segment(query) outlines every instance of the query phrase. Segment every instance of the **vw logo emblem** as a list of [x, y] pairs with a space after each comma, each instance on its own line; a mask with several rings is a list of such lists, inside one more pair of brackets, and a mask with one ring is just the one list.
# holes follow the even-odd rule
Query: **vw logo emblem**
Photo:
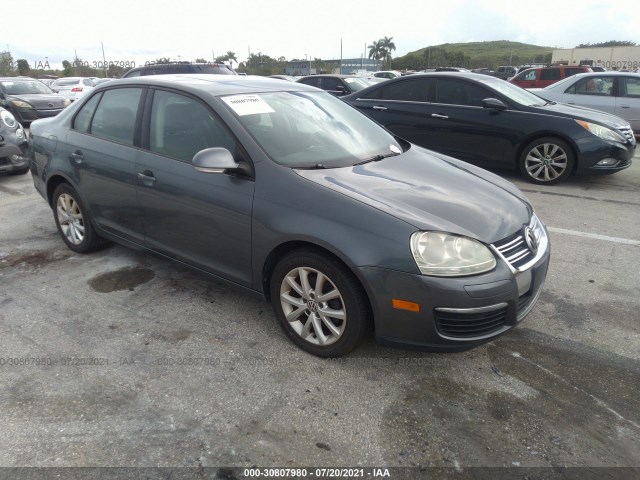
[[307, 305], [308, 309], [312, 312], [317, 312], [319, 309], [317, 302], [311, 299], [307, 301]]
[[53, 107], [53, 103], [48, 103], [48, 105], [49, 107]]
[[538, 242], [532, 229], [528, 226], [526, 226], [524, 230], [524, 236], [526, 243], [529, 248], [534, 254], [537, 253], [538, 247]]

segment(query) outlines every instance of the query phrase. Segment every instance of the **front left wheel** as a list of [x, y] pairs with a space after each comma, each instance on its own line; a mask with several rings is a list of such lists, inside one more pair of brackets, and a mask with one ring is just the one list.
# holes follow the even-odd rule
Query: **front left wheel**
[[571, 175], [575, 162], [575, 158], [572, 149], [567, 143], [560, 139], [552, 137], [545, 137], [533, 141], [524, 148], [519, 163], [521, 172], [526, 179], [535, 184], [550, 185], [566, 180]]
[[270, 291], [275, 314], [288, 337], [298, 346], [309, 353], [322, 357], [339, 357], [351, 352], [362, 340], [369, 324], [370, 310], [367, 298], [360, 284], [353, 274], [337, 260], [327, 255], [311, 250], [297, 250], [284, 257], [276, 266], [272, 275]]

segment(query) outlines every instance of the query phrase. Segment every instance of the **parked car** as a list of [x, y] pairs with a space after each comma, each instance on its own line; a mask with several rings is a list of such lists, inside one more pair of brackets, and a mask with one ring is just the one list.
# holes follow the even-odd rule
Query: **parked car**
[[0, 79], [0, 106], [10, 111], [20, 124], [27, 126], [34, 120], [54, 116], [60, 113], [70, 102], [60, 95], [54, 92], [48, 87], [41, 82], [35, 79], [27, 77], [5, 77]]
[[27, 142], [25, 133], [22, 127], [17, 121], [10, 111], [0, 107], [0, 174], [4, 174], [8, 173], [17, 175], [26, 173], [29, 169], [27, 150]]
[[479, 68], [475, 69], [472, 69], [471, 72], [473, 73], [477, 73], [491, 76], [495, 76], [495, 71], [492, 70], [488, 68]]
[[88, 92], [94, 89], [95, 85], [92, 79], [87, 77], [66, 77], [55, 80], [51, 85], [51, 89], [55, 92], [58, 93], [72, 102], [80, 98]]
[[373, 73], [374, 77], [386, 79], [397, 78], [403, 75], [400, 71], [378, 71]]
[[72, 251], [85, 253], [103, 246], [107, 240], [143, 248], [210, 274], [214, 277], [271, 300], [277, 319], [292, 342], [308, 352], [323, 357], [340, 356], [355, 348], [371, 326], [380, 342], [439, 350], [462, 350], [482, 344], [512, 329], [531, 311], [541, 291], [549, 260], [549, 241], [544, 225], [522, 193], [514, 185], [486, 171], [402, 141], [333, 95], [305, 85], [264, 78], [219, 76], [203, 82], [200, 76], [152, 76], [103, 84], [56, 118], [35, 122], [32, 127], [31, 167], [35, 186], [50, 206], [61, 238]]
[[504, 80], [506, 80], [516, 75], [517, 71], [516, 67], [512, 66], [500, 66], [496, 69], [494, 77]]
[[619, 117], [578, 107], [549, 102], [525, 90], [496, 78], [472, 73], [427, 73], [406, 78], [394, 79], [343, 98], [346, 102], [362, 111], [397, 135], [413, 143], [484, 167], [519, 168], [525, 178], [534, 183], [551, 184], [564, 180], [573, 173], [581, 174], [611, 173], [630, 167], [636, 143], [629, 123]]
[[361, 77], [347, 75], [331, 74], [324, 74], [320, 75], [313, 75], [300, 78], [297, 82], [319, 88], [329, 92], [335, 96], [341, 96], [350, 94], [368, 87], [371, 84]]
[[140, 76], [174, 74], [203, 73], [204, 74], [235, 75], [237, 74], [230, 66], [222, 63], [212, 62], [203, 63], [177, 62], [157, 63], [153, 62], [145, 65], [133, 68], [126, 72], [122, 78], [130, 78]]
[[587, 66], [572, 66], [557, 65], [553, 66], [533, 68], [525, 70], [509, 80], [510, 82], [523, 88], [543, 88], [556, 82], [563, 79], [579, 73], [591, 72], [591, 68]]
[[114, 78], [92, 78], [92, 80], [95, 86], [97, 86], [110, 81], [114, 80]]
[[587, 73], [575, 75], [542, 89], [530, 89], [531, 92], [547, 100], [582, 106], [614, 114], [628, 121], [636, 135], [640, 135], [640, 75], [636, 74], [610, 71], [602, 73]]
[[295, 81], [295, 78], [293, 76], [285, 75], [271, 75], [267, 78], [274, 78], [288, 81], [293, 82]]

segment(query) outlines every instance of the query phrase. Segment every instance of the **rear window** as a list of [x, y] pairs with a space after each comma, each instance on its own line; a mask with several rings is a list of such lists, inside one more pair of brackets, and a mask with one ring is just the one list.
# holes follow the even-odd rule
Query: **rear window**
[[79, 83], [79, 79], [75, 78], [76, 79], [64, 79], [56, 80], [54, 83], [55, 86], [64, 86], [75, 85]]

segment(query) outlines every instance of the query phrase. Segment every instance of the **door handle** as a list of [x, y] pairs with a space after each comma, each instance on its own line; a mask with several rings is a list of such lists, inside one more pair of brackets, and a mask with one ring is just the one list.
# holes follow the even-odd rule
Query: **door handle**
[[154, 177], [152, 172], [147, 170], [148, 171], [140, 172], [136, 175], [140, 181], [147, 186], [151, 186], [156, 182], [156, 178]]
[[625, 105], [620, 105], [621, 108], [631, 108], [630, 105], [629, 105], [623, 104]]
[[372, 107], [372, 109], [380, 111], [384, 111], [387, 110], [387, 107], [382, 106], [378, 106], [376, 105]]
[[575, 102], [566, 102], [571, 105], [575, 105]]
[[431, 117], [441, 119], [448, 119], [449, 117], [445, 115], [439, 114], [434, 114], [436, 113], [432, 114], [431, 113]]
[[74, 161], [77, 164], [81, 164], [84, 159], [84, 157], [81, 151], [79, 150], [75, 150], [77, 151], [72, 152], [70, 156]]

